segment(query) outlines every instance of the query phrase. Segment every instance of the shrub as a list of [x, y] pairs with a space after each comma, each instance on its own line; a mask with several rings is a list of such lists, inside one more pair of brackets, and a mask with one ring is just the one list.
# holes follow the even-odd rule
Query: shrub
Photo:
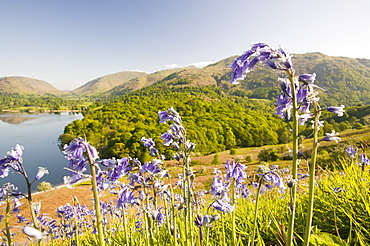
[[230, 155], [236, 155], [236, 149], [230, 149]]
[[215, 164], [216, 165], [220, 163], [220, 161], [218, 153], [216, 153], [211, 163], [211, 164]]
[[44, 192], [52, 189], [52, 187], [51, 183], [44, 181], [40, 183], [37, 186], [37, 190], [40, 192], [44, 191]]
[[252, 155], [248, 155], [245, 157], [245, 161], [249, 163], [252, 162]]
[[276, 150], [272, 148], [267, 148], [269, 149], [263, 149], [259, 152], [258, 157], [259, 160], [262, 161], [266, 162], [271, 161], [277, 161], [279, 158], [279, 156]]

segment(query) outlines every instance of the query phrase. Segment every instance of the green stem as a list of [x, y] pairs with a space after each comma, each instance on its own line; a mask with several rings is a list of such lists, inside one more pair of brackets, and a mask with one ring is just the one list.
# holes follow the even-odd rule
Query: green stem
[[[173, 238], [174, 246], [177, 246], [177, 230], [176, 228], [177, 224], [175, 214], [175, 203], [173, 191], [171, 184], [170, 186], [168, 187], [171, 187], [171, 220], [173, 223]], [[168, 183], [172, 184], [170, 182]]]
[[128, 240], [128, 235], [127, 224], [126, 213], [125, 208], [122, 208], [123, 218], [123, 223], [125, 235], [125, 245], [130, 245], [130, 244]]
[[312, 152], [311, 161], [309, 167], [309, 173], [310, 177], [309, 182], [309, 194], [307, 210], [306, 226], [305, 230], [304, 239], [304, 246], [308, 246], [309, 245], [311, 230], [312, 221], [313, 213], [314, 195], [315, 181], [315, 169], [317, 157], [318, 145], [318, 127], [320, 115], [321, 113], [317, 102], [315, 101], [313, 104], [315, 112], [314, 125], [313, 145]]
[[292, 177], [293, 185], [290, 192], [291, 196], [290, 212], [289, 217], [288, 227], [287, 242], [286, 246], [291, 246], [293, 243], [293, 239], [296, 209], [296, 204], [297, 186], [295, 183], [297, 179], [298, 159], [298, 110], [297, 112], [298, 107], [297, 102], [295, 85], [294, 70], [288, 70], [290, 85], [291, 83], [292, 104], [293, 108], [292, 109], [292, 116], [293, 120], [292, 125], [292, 137], [293, 145], [292, 149], [293, 153], [292, 166]]
[[252, 239], [252, 246], [254, 246], [255, 237], [257, 228], [258, 212], [258, 206], [260, 194], [261, 184], [262, 179], [260, 178], [259, 177], [257, 192], [255, 205], [254, 218], [253, 230]]
[[12, 244], [11, 236], [9, 227], [10, 225], [9, 221], [10, 217], [10, 200], [9, 195], [7, 195], [6, 204], [5, 220], [6, 234], [7, 239], [8, 243], [9, 246], [13, 245]]
[[146, 229], [149, 239], [149, 241], [150, 245], [154, 245], [153, 229], [154, 229], [152, 225], [152, 221], [149, 212], [150, 205], [149, 198], [149, 194], [146, 187], [147, 185], [144, 181], [143, 186], [143, 188], [145, 196], [146, 207], [145, 208], [145, 212], [147, 231]]
[[90, 165], [91, 172], [92, 188], [94, 200], [94, 205], [96, 216], [96, 221], [98, 232], [99, 246], [104, 246], [105, 245], [105, 241], [103, 229], [103, 223], [101, 213], [100, 202], [99, 195], [97, 187], [96, 175], [96, 171], [93, 158], [88, 147], [88, 146], [85, 145], [86, 150], [88, 157]]
[[225, 246], [227, 245], [226, 243], [225, 228], [224, 218], [224, 214], [221, 214], [222, 226], [222, 240], [223, 244], [221, 244]]
[[[235, 209], [233, 209], [231, 214], [232, 218], [232, 245], [236, 245], [236, 231], [235, 214]], [[235, 206], [235, 177], [234, 179], [233, 177], [231, 186], [232, 185], [231, 189], [232, 193], [232, 206]]]
[[205, 246], [208, 246], [209, 242], [209, 230], [210, 230], [209, 226], [207, 226], [206, 235], [206, 242]]
[[[184, 210], [184, 214], [185, 220], [184, 219], [185, 235], [185, 244], [186, 246], [190, 245], [188, 243], [188, 224], [187, 213], [189, 209], [190, 208], [188, 208]], [[186, 202], [187, 198], [187, 186], [185, 181], [186, 179], [186, 169], [185, 164], [184, 162], [183, 173], [183, 186], [184, 196], [183, 194], [184, 199], [184, 203]], [[188, 206], [188, 202], [187, 205], [185, 206]]]

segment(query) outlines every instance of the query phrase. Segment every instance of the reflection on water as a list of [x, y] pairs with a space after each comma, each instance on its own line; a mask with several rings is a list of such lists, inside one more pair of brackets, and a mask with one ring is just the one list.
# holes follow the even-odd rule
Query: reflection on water
[[[0, 158], [4, 157], [9, 150], [17, 144], [24, 146], [23, 157], [23, 163], [31, 181], [37, 172], [38, 166], [47, 167], [49, 174], [44, 176], [40, 181], [36, 181], [32, 188], [35, 190], [39, 182], [46, 181], [55, 185], [63, 183], [63, 176], [68, 175], [68, 171], [64, 170], [68, 163], [59, 148], [58, 138], [63, 132], [65, 126], [74, 120], [82, 119], [82, 114], [74, 114], [63, 113], [59, 114], [16, 115], [1, 115], [0, 128], [0, 137], [2, 140], [0, 143]], [[4, 179], [0, 178], [0, 186], [7, 182], [13, 182], [23, 193], [26, 188], [25, 182], [23, 176], [14, 172], [9, 173], [8, 177]], [[9, 118], [5, 120], [21, 123], [7, 123], [1, 118]]]
[[0, 120], [6, 123], [13, 124], [20, 124], [26, 121], [33, 120], [33, 119], [37, 119], [37, 117], [32, 117], [16, 116], [8, 116], [4, 117], [0, 116]]

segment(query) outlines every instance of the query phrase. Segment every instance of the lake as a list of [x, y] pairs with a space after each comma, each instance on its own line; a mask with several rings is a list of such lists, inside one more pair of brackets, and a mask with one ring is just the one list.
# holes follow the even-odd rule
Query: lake
[[[23, 155], [23, 163], [30, 180], [33, 180], [39, 167], [47, 167], [49, 174], [44, 176], [41, 180], [35, 182], [31, 190], [36, 190], [38, 182], [47, 181], [54, 185], [63, 184], [63, 176], [68, 175], [68, 171], [63, 169], [68, 164], [68, 160], [64, 158], [64, 156], [59, 147], [58, 138], [64, 131], [64, 127], [74, 120], [83, 118], [82, 114], [61, 113], [59, 114], [0, 114], [0, 137], [1, 141], [0, 148], [0, 157], [3, 158], [9, 150], [17, 144], [24, 146]], [[26, 192], [26, 184], [23, 176], [11, 170], [8, 177], [4, 179], [0, 178], [0, 185], [10, 182], [17, 186], [22, 192]]]

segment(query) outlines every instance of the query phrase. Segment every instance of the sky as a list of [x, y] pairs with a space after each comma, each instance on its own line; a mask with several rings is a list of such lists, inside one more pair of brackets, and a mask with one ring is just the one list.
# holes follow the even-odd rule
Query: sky
[[255, 42], [265, 42], [276, 48], [281, 44], [289, 53], [321, 52], [327, 55], [370, 59], [370, 14], [370, 0], [267, 0], [261, 1], [239, 0], [80, 0], [0, 0], [0, 77], [13, 76], [23, 76], [46, 81], [58, 89], [65, 90], [73, 90], [98, 77], [124, 71], [143, 71], [149, 73], [165, 69], [193, 65], [201, 67], [228, 57], [241, 54]]

